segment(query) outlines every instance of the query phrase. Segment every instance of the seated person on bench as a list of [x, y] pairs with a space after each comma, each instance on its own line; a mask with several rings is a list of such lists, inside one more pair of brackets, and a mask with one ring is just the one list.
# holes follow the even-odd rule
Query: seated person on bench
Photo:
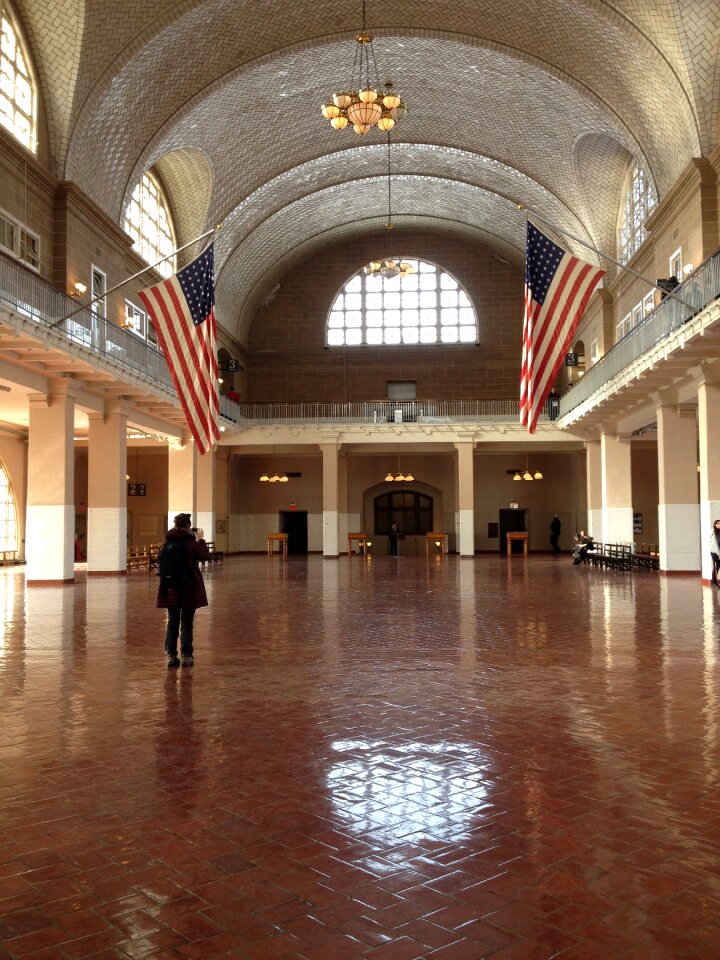
[[586, 560], [588, 551], [595, 549], [592, 537], [582, 531], [575, 536], [575, 546], [572, 552], [573, 564], [578, 565]]

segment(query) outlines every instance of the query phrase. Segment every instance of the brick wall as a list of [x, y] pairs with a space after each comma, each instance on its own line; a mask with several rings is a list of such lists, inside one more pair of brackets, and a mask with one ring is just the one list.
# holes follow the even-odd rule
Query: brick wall
[[[416, 380], [418, 399], [516, 398], [518, 392], [522, 325], [523, 279], [521, 268], [498, 261], [487, 248], [463, 240], [426, 232], [409, 233], [404, 231], [389, 244], [386, 233], [376, 233], [329, 248], [300, 264], [283, 278], [273, 303], [259, 309], [251, 326], [248, 347], [248, 379], [246, 401], [354, 401], [385, 399], [387, 380]], [[373, 258], [393, 254], [428, 260], [448, 271], [463, 285], [476, 309], [480, 339], [477, 345], [325, 348], [326, 321], [333, 299], [353, 274]]]

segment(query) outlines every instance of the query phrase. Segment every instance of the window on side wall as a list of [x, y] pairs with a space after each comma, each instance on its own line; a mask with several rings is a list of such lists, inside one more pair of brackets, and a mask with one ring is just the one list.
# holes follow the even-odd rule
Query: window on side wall
[[40, 271], [40, 240], [39, 236], [4, 211], [0, 211], [0, 248], [15, 259], [19, 260], [36, 272]]
[[682, 281], [683, 277], [683, 267], [682, 252], [681, 248], [673, 253], [669, 259], [669, 272], [668, 276], [670, 277], [674, 276], [677, 280]]
[[146, 316], [145, 312], [136, 306], [132, 302], [125, 300], [125, 327], [140, 337], [144, 339], [146, 334]]

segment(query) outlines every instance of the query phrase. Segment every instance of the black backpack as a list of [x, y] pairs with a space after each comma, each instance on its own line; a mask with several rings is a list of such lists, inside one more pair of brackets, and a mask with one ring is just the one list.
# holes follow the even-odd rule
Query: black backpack
[[172, 540], [165, 542], [159, 552], [157, 574], [161, 579], [162, 584], [176, 590], [182, 590], [185, 585], [189, 583], [192, 575], [192, 560], [185, 547], [185, 539], [181, 540]]

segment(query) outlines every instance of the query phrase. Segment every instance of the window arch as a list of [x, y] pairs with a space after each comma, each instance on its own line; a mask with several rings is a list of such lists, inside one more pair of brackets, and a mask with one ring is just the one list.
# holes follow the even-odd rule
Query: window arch
[[[135, 188], [127, 208], [123, 229], [133, 238], [133, 247], [147, 262], [151, 264], [168, 255], [176, 248], [175, 232], [168, 202], [159, 180], [150, 173], [145, 173]], [[176, 258], [173, 256], [158, 265], [156, 269], [164, 277], [170, 277], [176, 270]]]
[[17, 551], [18, 547], [17, 530], [17, 514], [16, 505], [8, 475], [3, 465], [0, 463], [0, 551]]
[[393, 521], [398, 524], [402, 534], [413, 535], [423, 535], [433, 530], [433, 498], [425, 494], [406, 489], [396, 490], [377, 496], [374, 501], [374, 535], [387, 534]]
[[34, 153], [37, 153], [37, 85], [22, 30], [7, 0], [0, 0], [1, 23], [0, 36], [0, 122], [21, 144]]
[[619, 258], [626, 263], [644, 242], [646, 235], [644, 222], [657, 204], [657, 197], [654, 187], [649, 178], [637, 163], [633, 163], [626, 177], [623, 193], [623, 201], [620, 213], [618, 233]]
[[477, 343], [477, 321], [474, 308], [466, 292], [456, 279], [438, 266], [418, 259], [394, 257], [390, 259], [410, 263], [413, 273], [389, 278], [361, 269], [347, 282], [332, 304], [327, 322], [326, 341], [327, 346], [354, 345], [387, 345]]

